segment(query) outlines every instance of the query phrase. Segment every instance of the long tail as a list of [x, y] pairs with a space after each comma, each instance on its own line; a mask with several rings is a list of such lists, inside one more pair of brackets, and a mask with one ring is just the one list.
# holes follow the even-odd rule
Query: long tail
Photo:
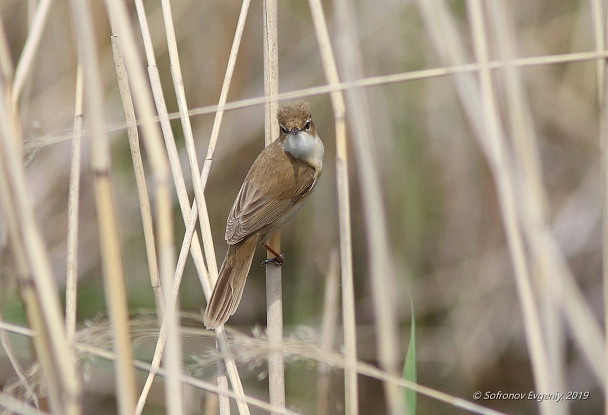
[[214, 329], [226, 322], [231, 315], [235, 312], [241, 298], [255, 251], [260, 238], [254, 235], [234, 245], [230, 245], [226, 256], [220, 270], [218, 279], [206, 309], [204, 317], [204, 323], [207, 329]]

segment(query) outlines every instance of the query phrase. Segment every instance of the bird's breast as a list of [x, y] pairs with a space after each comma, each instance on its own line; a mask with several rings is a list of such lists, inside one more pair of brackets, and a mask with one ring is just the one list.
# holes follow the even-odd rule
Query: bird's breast
[[317, 135], [312, 136], [306, 132], [301, 132], [297, 134], [288, 134], [283, 143], [283, 150], [295, 158], [303, 161], [311, 166], [320, 173], [323, 164], [324, 148], [322, 141]]

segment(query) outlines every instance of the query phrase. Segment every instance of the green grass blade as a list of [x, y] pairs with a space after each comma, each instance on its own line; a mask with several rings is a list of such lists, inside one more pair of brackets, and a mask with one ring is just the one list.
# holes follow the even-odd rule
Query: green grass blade
[[[413, 299], [411, 299], [411, 321], [410, 338], [404, 364], [403, 372], [402, 375], [403, 379], [416, 383], [417, 381], [416, 352], [416, 345], [415, 314], [414, 310]], [[405, 402], [406, 414], [411, 415], [415, 415], [416, 411], [416, 405], [417, 395], [415, 391], [408, 389], [404, 389], [403, 394], [404, 394]]]
[[[410, 296], [411, 304], [411, 322], [410, 337], [404, 363], [402, 374], [402, 378], [411, 382], [417, 383], [416, 350], [416, 342], [415, 315], [413, 301]], [[393, 410], [393, 415], [398, 415], [402, 414], [411, 415], [415, 415], [416, 411], [416, 406], [417, 394], [414, 390], [403, 388], [401, 397], [400, 397]]]

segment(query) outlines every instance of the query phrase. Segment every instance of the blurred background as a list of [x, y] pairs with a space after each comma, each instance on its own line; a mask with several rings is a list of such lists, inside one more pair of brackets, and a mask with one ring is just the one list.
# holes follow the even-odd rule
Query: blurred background
[[[372, 156], [378, 167], [390, 235], [402, 350], [405, 355], [410, 329], [410, 295], [416, 312], [418, 383], [470, 401], [474, 391], [525, 393], [535, 390], [518, 297], [494, 182], [449, 76], [367, 87], [374, 144]], [[552, 229], [590, 306], [602, 324], [601, 187], [596, 61], [591, 60], [520, 68], [539, 147]], [[53, 2], [39, 51], [20, 104], [30, 190], [60, 290], [65, 284], [67, 202], [77, 58], [67, 1]], [[325, 170], [317, 189], [297, 217], [283, 228], [282, 251], [287, 258], [283, 270], [285, 333], [319, 332], [326, 278], [332, 253], [339, 249], [333, 113], [328, 94], [309, 97], [316, 126], [326, 148]], [[119, 218], [130, 309], [134, 316], [154, 307], [133, 170], [111, 52], [109, 24], [102, 0], [90, 1], [94, 11], [112, 152], [112, 182]], [[187, 101], [191, 110], [217, 103], [240, 8], [237, 2], [174, 0], [172, 4]], [[365, 78], [442, 66], [415, 2], [387, 0], [382, 3], [362, 0], [354, 2]], [[226, 112], [206, 191], [218, 263], [225, 255], [224, 223], [245, 175], [264, 144], [264, 106], [258, 105]], [[591, 1], [508, 1], [516, 33], [519, 58], [594, 51]], [[308, 4], [304, 2], [279, 2], [279, 48], [280, 92], [286, 92], [326, 84]], [[80, 206], [78, 316], [80, 325], [106, 314], [87, 136], [84, 143]], [[369, 266], [358, 179], [353, 157], [351, 172], [352, 221], [359, 359], [376, 364], [376, 346]], [[252, 2], [228, 101], [263, 96], [262, 2]], [[241, 305], [228, 324], [246, 334], [266, 321], [264, 268], [257, 266], [266, 253], [257, 251]], [[568, 390], [590, 392], [589, 399], [571, 402], [571, 413], [602, 414], [602, 392], [576, 348], [566, 342]], [[85, 413], [115, 413], [112, 365], [100, 360], [86, 362]], [[6, 225], [1, 226], [0, 308], [5, 321], [27, 326], [7, 242]], [[291, 362], [287, 369], [287, 406], [303, 413], [315, 413], [317, 372], [309, 363]], [[13, 61], [17, 63], [29, 31], [32, 1], [0, 0], [0, 17], [9, 40]], [[169, 112], [177, 111], [159, 2], [145, 1], [158, 64]], [[188, 262], [180, 294], [181, 310], [200, 314], [206, 303], [192, 262]], [[385, 412], [381, 382], [359, 376], [361, 414]], [[479, 401], [487, 407], [514, 414], [537, 414], [539, 406], [532, 400]], [[191, 117], [200, 160], [205, 158], [214, 114]], [[263, 365], [243, 366], [246, 393], [264, 398], [266, 386]], [[449, 0], [450, 9], [465, 40], [464, 48], [472, 51], [465, 1]], [[337, 369], [329, 374], [332, 386], [330, 396], [336, 414], [344, 413], [342, 373]], [[419, 414], [467, 413], [419, 395]], [[186, 341], [186, 362], [197, 367], [192, 355], [215, 345], [210, 338]], [[162, 383], [158, 383], [144, 414], [162, 413]], [[18, 349], [24, 367], [32, 360], [28, 342], [23, 337], [11, 336]], [[190, 181], [179, 119], [172, 121], [186, 176]], [[15, 375], [4, 353], [0, 349], [0, 386]], [[148, 360], [154, 338], [137, 342], [136, 355]], [[331, 36], [336, 31], [334, 10], [330, 1], [324, 4]], [[176, 240], [180, 243], [185, 227], [175, 203]], [[193, 409], [203, 404], [205, 393], [192, 391]], [[213, 366], [200, 375], [210, 381], [215, 374]], [[134, 8], [132, 25], [139, 31]], [[340, 332], [334, 347], [342, 344]]]

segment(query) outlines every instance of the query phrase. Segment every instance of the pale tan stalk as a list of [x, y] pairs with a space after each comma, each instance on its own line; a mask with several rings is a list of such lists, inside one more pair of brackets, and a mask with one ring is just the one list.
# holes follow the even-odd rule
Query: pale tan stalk
[[[177, 297], [189, 246], [206, 298], [211, 295], [212, 287], [217, 277], [217, 269], [213, 270], [215, 274], [210, 278], [204, 263], [201, 248], [195, 229], [197, 214], [197, 206], [195, 202], [191, 209], [175, 143], [172, 132], [161, 86], [144, 8], [141, 0], [135, 0], [145, 48], [151, 85], [165, 140], [182, 215], [186, 226], [186, 231], [174, 278], [173, 295]], [[249, 1], [245, 1], [243, 5], [227, 72], [232, 74], [238, 46], [241, 38]], [[227, 370], [234, 388], [240, 396], [244, 397], [241, 381], [234, 361], [226, 361]], [[164, 347], [165, 338], [164, 323], [162, 324], [152, 363], [153, 368], [158, 368]], [[156, 371], [150, 371], [137, 405], [136, 411], [138, 415], [141, 412], [155, 376]], [[211, 233], [208, 225], [203, 227], [204, 237], [211, 242]], [[222, 94], [227, 96], [227, 89], [230, 81], [225, 79]], [[241, 413], [248, 413], [248, 409], [245, 404], [239, 404]], [[202, 182], [203, 191], [207, 179], [203, 177]], [[208, 217], [205, 205], [202, 213]], [[207, 160], [210, 166], [211, 158]], [[246, 402], [241, 398], [239, 402]]]
[[2, 20], [0, 18], [0, 85], [4, 91], [5, 96], [1, 96], [0, 99], [7, 99], [6, 106], [11, 108], [10, 113], [5, 114], [5, 116], [10, 117], [11, 126], [14, 130], [12, 139], [15, 140], [15, 144], [17, 147], [17, 153], [21, 154], [23, 150], [23, 146], [21, 140], [21, 126], [18, 118], [18, 108], [10, 103], [9, 101], [13, 95], [14, 72], [10, 48]]
[[263, 12], [264, 34], [263, 42], [264, 50], [264, 81], [265, 115], [265, 145], [269, 144], [277, 138], [279, 134], [279, 128], [276, 120], [276, 116], [279, 106], [278, 96], [279, 92], [278, 78], [279, 74], [278, 57], [278, 31], [277, 22], [278, 5], [275, 0], [263, 0]]
[[[217, 363], [216, 365], [217, 369], [216, 380], [219, 393], [210, 397], [209, 404], [215, 404], [210, 409], [209, 413], [215, 413], [217, 407], [219, 410], [219, 415], [230, 414], [230, 402], [229, 395], [225, 392], [229, 391], [227, 367], [224, 359], [217, 359]], [[216, 340], [216, 351], [220, 354], [219, 344]]]
[[[142, 0], [135, 0], [135, 4], [139, 20], [148, 68], [148, 73], [152, 90], [153, 97], [158, 115], [170, 165], [180, 207], [185, 219], [190, 211], [190, 204], [177, 149], [168, 114], [156, 61], [144, 6]], [[198, 250], [193, 248], [193, 258], [198, 271], [200, 265], [204, 268], [202, 253], [196, 237], [192, 242], [198, 244]], [[197, 251], [200, 255], [196, 255]]]
[[[188, 113], [188, 105], [187, 105], [181, 68], [171, 10], [170, 0], [161, 0], [167, 43], [171, 64], [171, 72], [177, 100], [184, 139], [189, 161], [196, 203], [198, 207], [198, 214], [200, 223], [202, 228], [210, 228], [209, 223], [209, 219], [206, 210], [206, 203], [203, 189], [200, 177], [200, 171], [195, 148], [192, 129]], [[205, 257], [210, 273], [214, 274], [217, 267], [213, 242], [212, 240], [204, 237], [205, 232], [203, 230], [203, 245], [205, 252]]]
[[122, 255], [120, 251], [120, 241], [116, 214], [112, 194], [112, 187], [109, 178], [109, 170], [101, 165], [95, 167], [95, 192], [104, 275], [104, 288], [106, 295], [107, 307], [113, 324], [114, 346], [118, 356], [118, 365], [115, 369], [116, 385], [116, 391], [119, 403], [119, 413], [125, 415], [132, 412], [135, 404], [134, 395], [135, 380], [131, 365], [132, 357], [131, 342], [128, 327], [129, 315], [127, 302], [126, 287], [122, 265]]
[[[345, 117], [346, 113], [345, 101], [341, 90], [337, 89], [330, 94], [334, 115], [336, 142], [336, 181], [338, 196], [340, 247], [340, 261], [342, 292], [342, 307], [344, 331], [345, 385], [345, 405], [346, 413], [354, 415], [358, 414], [358, 389], [356, 364], [357, 360], [355, 308], [352, 257], [352, 240], [351, 229], [348, 160]], [[314, 24], [327, 84], [332, 87], [340, 86], [340, 81], [323, 10], [320, 0], [309, 0]]]
[[[223, 325], [216, 329], [216, 340], [222, 353], [231, 383], [236, 401], [238, 410], [241, 415], [249, 415], [250, 412], [247, 403], [247, 397], [244, 392], [238, 373], [234, 359], [231, 354], [229, 349], [228, 340], [225, 333]], [[220, 401], [220, 408], [224, 407], [225, 401]], [[223, 389], [226, 385], [220, 385]], [[226, 390], [222, 389], [222, 393]]]
[[[370, 364], [361, 361], [357, 361], [355, 368], [359, 374], [380, 380], [386, 384], [388, 383], [403, 388], [408, 388], [433, 399], [473, 413], [484, 415], [505, 415], [504, 413], [484, 407], [466, 399], [452, 396], [448, 394], [401, 378], [390, 374]], [[304, 357], [325, 362], [332, 365], [339, 365], [340, 363], [335, 354], [325, 353], [317, 349], [303, 348], [300, 353]], [[345, 369], [347, 363], [343, 361]]]
[[[12, 60], [8, 40], [6, 37], [6, 33], [4, 29], [4, 25], [2, 19], [0, 19], [0, 81], [6, 88], [10, 90], [12, 87], [12, 82], [14, 74]], [[12, 95], [12, 91], [10, 91]]]
[[31, 24], [29, 33], [21, 55], [15, 71], [15, 75], [12, 94], [12, 105], [17, 108], [20, 95], [28, 75], [33, 66], [34, 59], [47, 21], [51, 4], [53, 0], [41, 0], [37, 7]]
[[10, 413], [18, 414], [23, 415], [51, 415], [46, 412], [42, 411], [38, 407], [33, 407], [13, 397], [2, 392], [0, 392], [0, 407], [3, 407], [10, 411]]
[[227, 98], [231, 83], [238, 53], [247, 17], [250, 4], [250, 0], [243, 0], [231, 49], [217, 107], [209, 144], [201, 175], [201, 186], [205, 189], [213, 158], [222, 121]]
[[117, 81], [127, 125], [127, 132], [136, 184], [143, 227], [148, 266], [148, 271], [160, 325], [164, 312], [164, 302], [159, 278], [158, 263], [155, 242], [153, 220], [140, 147], [134, 107], [128, 80], [128, 75], [125, 69], [118, 38], [112, 25], [113, 35], [111, 39]]
[[[355, 368], [359, 374], [404, 388], [408, 388], [439, 402], [473, 413], [485, 415], [504, 415], [504, 413], [484, 407], [468, 399], [454, 396], [389, 374], [371, 364], [360, 361], [356, 361]], [[283, 342], [284, 352], [296, 356], [335, 368], [346, 368], [347, 363], [342, 353], [326, 351], [308, 344], [289, 343]], [[264, 339], [253, 339], [247, 335], [235, 333], [232, 341], [236, 346], [247, 347], [254, 351], [257, 346], [261, 357], [267, 352], [267, 345]], [[186, 384], [200, 389], [217, 393], [217, 387], [212, 383], [188, 376], [182, 376], [182, 381]], [[112, 360], [116, 357], [110, 352], [90, 345], [78, 344], [78, 350], [105, 359]], [[267, 403], [246, 396], [247, 402], [267, 411], [273, 410], [282, 414], [294, 414], [294, 412], [287, 409], [274, 408]], [[149, 364], [136, 360], [133, 365], [140, 370], [148, 371], [152, 370]], [[233, 399], [238, 399], [234, 392], [227, 392]], [[160, 368], [157, 373], [164, 374], [164, 369]]]
[[77, 0], [71, 1], [73, 21], [79, 43], [79, 49], [82, 59], [86, 88], [85, 99], [87, 110], [86, 115], [92, 130], [92, 137], [89, 148], [94, 180], [95, 194], [105, 291], [107, 307], [112, 324], [113, 343], [118, 357], [115, 371], [116, 389], [119, 413], [123, 415], [131, 414], [135, 406], [135, 377], [131, 363], [132, 358], [126, 290], [123, 271], [119, 237], [110, 179], [110, 159], [108, 138], [105, 128], [105, 116], [96, 42], [92, 31], [93, 21], [88, 3]]
[[[322, 322], [319, 349], [326, 351], [333, 351], [337, 330], [339, 311], [339, 280], [340, 282], [339, 254], [337, 250], [333, 250], [331, 255], [325, 281], [325, 290]], [[331, 389], [329, 373], [331, 368], [325, 363], [321, 362], [318, 366], [319, 377], [317, 388], [317, 415], [330, 415], [329, 398]]]
[[[593, 30], [595, 46], [595, 51], [599, 53], [606, 52], [606, 22], [605, 20], [607, 11], [605, 3], [600, 0], [592, 0], [591, 2], [593, 23]], [[606, 63], [604, 59], [596, 59], [596, 73], [597, 85], [596, 90], [597, 94], [598, 104], [601, 110], [605, 97], [605, 87], [604, 89], [605, 76], [604, 72]], [[600, 115], [600, 124], [604, 121]]]
[[[171, 71], [174, 82], [184, 137], [188, 154], [199, 219], [203, 235], [203, 244], [205, 251], [207, 264], [209, 269], [212, 281], [217, 280], [217, 266], [204, 193], [199, 172], [199, 167], [196, 155], [191, 125], [188, 116], [188, 111], [176, 43], [170, 6], [168, 0], [164, 0], [160, 2], [163, 6], [163, 14], [166, 30], [167, 40], [171, 62]], [[232, 372], [231, 380], [233, 383], [233, 387], [237, 392], [242, 391], [242, 387], [234, 366], [227, 362], [228, 370]], [[249, 411], [242, 401], [237, 401], [240, 413], [248, 413]], [[221, 331], [216, 331], [218, 338], [221, 337]], [[225, 340], [219, 344], [224, 344], [227, 348], [227, 343]], [[192, 208], [191, 213], [196, 213], [196, 209]]]
[[[606, 104], [606, 74], [606, 60], [597, 59], [596, 64], [597, 96], [599, 111], [599, 125], [601, 158], [602, 192], [602, 273], [604, 296], [604, 364], [603, 371], [608, 373], [608, 107]], [[602, 13], [602, 8], [606, 6], [603, 1], [597, 0], [592, 1], [594, 31], [595, 39], [595, 47], [597, 52], [604, 52], [606, 48], [605, 40], [606, 24], [606, 11]], [[603, 389], [604, 399], [604, 414], [608, 415], [608, 381]]]
[[[476, 0], [468, 0], [469, 18], [471, 22], [476, 58], [480, 65], [480, 81], [481, 107], [483, 111], [484, 121], [483, 125], [489, 149], [488, 157], [493, 165], [495, 177], [497, 184], [502, 214], [506, 229], [509, 247], [513, 258], [518, 291], [522, 304], [522, 308], [534, 374], [535, 384], [538, 391], [547, 391], [554, 390], [547, 353], [547, 341], [543, 333], [538, 307], [535, 297], [531, 279], [530, 269], [531, 265], [530, 260], [526, 256], [522, 232], [519, 224], [520, 218], [517, 211], [516, 191], [514, 183], [513, 166], [508, 158], [507, 149], [501, 134], [500, 118], [497, 111], [494, 89], [490, 71], [486, 66], [489, 60], [487, 38], [481, 3]], [[541, 414], [557, 414], [559, 404], [552, 401], [544, 401], [540, 403]]]
[[[144, 225], [144, 230], [146, 237], [146, 243], [148, 255], [148, 261], [151, 281], [154, 294], [161, 335], [153, 359], [153, 365], [159, 366], [165, 343], [166, 324], [164, 306], [164, 301], [158, 275], [155, 247], [154, 248], [153, 226], [150, 212], [149, 201], [145, 184], [145, 180], [137, 135], [137, 130], [133, 124], [128, 130], [130, 143], [134, 156], [133, 163], [138, 185], [138, 191], [140, 195], [140, 206], [145, 200], [145, 205], [142, 209], [142, 218]], [[130, 93], [123, 67], [119, 74], [119, 67], [117, 64], [117, 70], [119, 82], [122, 79], [121, 95], [127, 118], [134, 122], [134, 111]], [[150, 372], [136, 406], [136, 414], [140, 414], [143, 409], [144, 404], [155, 376], [155, 372]], [[174, 280], [172, 291], [174, 302], [176, 302], [181, 278], [178, 280]], [[144, 37], [144, 42], [150, 46], [149, 37]], [[113, 44], [118, 52], [118, 47], [114, 38], [113, 37]], [[173, 140], [172, 132], [169, 140]], [[181, 169], [179, 173], [181, 177]]]
[[[172, 206], [170, 183], [170, 171], [167, 156], [163, 148], [160, 130], [154, 121], [153, 102], [152, 96], [145, 81], [145, 75], [142, 62], [137, 50], [135, 38], [132, 29], [126, 4], [120, 0], [105, 0], [114, 28], [119, 35], [120, 49], [123, 54], [136, 109], [142, 120], [146, 149], [155, 181], [156, 189], [155, 207], [157, 212], [156, 224], [158, 248], [160, 277], [164, 295], [167, 341], [165, 352], [165, 361], [167, 369], [165, 384], [166, 403], [169, 413], [182, 413], [182, 398], [180, 377], [182, 370], [182, 356], [181, 339], [178, 328], [178, 304], [170, 289], [175, 268], [175, 257], [173, 235]], [[136, 408], [134, 401], [131, 412]]]
[[[239, 394], [235, 391], [226, 391], [226, 394], [237, 402], [243, 399], [245, 404], [250, 404], [264, 411], [265, 413], [273, 411], [281, 415], [299, 415], [298, 413], [287, 409], [277, 408], [270, 405], [266, 402], [256, 398]], [[217, 386], [213, 383], [204, 381], [191, 376], [181, 375], [180, 381], [190, 386], [218, 394], [220, 393]], [[115, 356], [112, 352], [96, 347], [84, 344], [78, 344], [79, 350], [91, 355], [110, 360], [114, 360]], [[153, 370], [150, 364], [136, 360], [133, 363], [135, 368], [148, 372]], [[166, 370], [160, 367], [157, 371], [161, 376], [166, 376]]]
[[[149, 373], [137, 403], [135, 414], [139, 415], [143, 410], [146, 400], [159, 367], [164, 349], [166, 337], [166, 317], [163, 317], [160, 328], [159, 335], [155, 349], [151, 365], [152, 369]], [[182, 242], [182, 246], [173, 281], [173, 285], [171, 291], [175, 302], [177, 299], [189, 248], [190, 247], [194, 253], [196, 239], [193, 240], [194, 226], [186, 234]], [[204, 274], [201, 279], [204, 281], [209, 281], [209, 276], [203, 264], [200, 264], [199, 272], [203, 272]], [[200, 245], [198, 245], [200, 260], [202, 263], [202, 254], [200, 251]]]
[[[368, 77], [349, 82], [342, 82], [335, 85], [323, 85], [295, 90], [281, 93], [275, 98], [279, 101], [316, 96], [358, 87], [370, 87], [423, 79], [449, 76], [478, 71], [480, 66], [476, 63], [464, 63], [435, 68], [385, 75]], [[517, 58], [509, 64], [515, 68], [536, 67], [540, 66], [601, 60], [608, 58], [608, 52], [587, 51], [562, 54]], [[55, 132], [39, 137], [31, 147], [36, 148], [44, 147], [72, 139], [72, 135], [64, 132]], [[245, 108], [266, 103], [267, 99], [263, 97], [254, 97], [226, 103], [221, 109], [225, 111]], [[191, 117], [215, 113], [220, 108], [215, 104], [192, 109], [187, 113]], [[507, 64], [500, 60], [489, 61], [487, 66], [494, 71], [502, 68]], [[107, 132], [122, 131], [128, 126], [115, 124], [107, 127]], [[167, 114], [168, 120], [180, 118], [178, 113]], [[139, 126], [141, 121], [137, 120]]]
[[[140, 25], [148, 67], [148, 73], [153, 96], [159, 118], [179, 203], [184, 221], [190, 213], [190, 204], [175, 142], [168, 115], [156, 62], [145, 11], [142, 1], [136, 0], [135, 3]], [[152, 369], [149, 373], [136, 405], [136, 415], [141, 414], [161, 361], [164, 350], [166, 334], [164, 312], [159, 314], [161, 326], [152, 362]], [[194, 263], [201, 282], [208, 280], [208, 274], [205, 267], [201, 247], [195, 230], [188, 240], [188, 246], [191, 250]], [[177, 301], [185, 257], [180, 254], [178, 264], [173, 283], [172, 294]]]
[[[539, 312], [541, 324], [546, 341], [548, 365], [550, 369], [549, 378], [551, 382], [550, 390], [566, 390], [566, 335], [560, 308], [560, 299], [561, 281], [556, 281], [550, 264], [556, 260], [548, 256], [551, 251], [539, 236], [548, 233], [548, 210], [541, 169], [540, 153], [534, 127], [532, 123], [530, 107], [526, 99], [524, 87], [518, 70], [509, 64], [516, 57], [515, 32], [510, 23], [512, 19], [508, 4], [503, 0], [487, 3], [488, 11], [495, 34], [498, 52], [505, 63], [502, 80], [504, 84], [507, 111], [514, 151], [514, 157], [528, 186], [528, 202], [520, 203], [520, 209], [524, 214], [522, 228], [527, 239], [533, 241], [530, 245], [534, 266], [531, 270], [536, 291], [539, 298]], [[553, 408], [555, 414], [565, 414], [568, 410], [564, 404]], [[558, 289], [551, 289], [550, 285], [556, 285]]]
[[[226, 102], [238, 53], [249, 8], [250, 0], [243, 0], [233, 42], [221, 91], [206, 157], [201, 175], [201, 187], [204, 192], [211, 166], [224, 111], [222, 107]], [[238, 398], [237, 404], [240, 414], [248, 414], [249, 410], [244, 399], [245, 395], [235, 363], [229, 352], [224, 330], [216, 331], [218, 346], [221, 344], [226, 345], [224, 356], [224, 363], [218, 363], [218, 386], [220, 391], [227, 391], [227, 383], [224, 377], [227, 372]], [[215, 265], [210, 270], [210, 284], [203, 284], [207, 300], [211, 294], [211, 290], [217, 279], [217, 269]], [[190, 218], [187, 224], [186, 235], [196, 224], [197, 205], [194, 204], [190, 213]], [[225, 394], [220, 394], [219, 407], [222, 414], [230, 412], [230, 406]], [[203, 240], [213, 241], [208, 220], [202, 225]], [[203, 204], [204, 216], [208, 217], [206, 206]], [[180, 259], [183, 257], [180, 252]]]
[[34, 337], [35, 333], [32, 329], [14, 324], [5, 322], [0, 319], [0, 330], [5, 331], [9, 333], [16, 334], [23, 336]]
[[[453, 396], [443, 392], [396, 377], [392, 376], [368, 363], [357, 361], [356, 368], [361, 375], [393, 383], [402, 388], [409, 388], [432, 399], [460, 408], [472, 413], [498, 415], [503, 413], [494, 410], [488, 409], [462, 398]], [[345, 368], [346, 364], [342, 353], [326, 351], [308, 344], [300, 344], [296, 343], [284, 344], [284, 351], [289, 354], [337, 368]], [[77, 343], [76, 347], [81, 354], [95, 356], [112, 361], [116, 359], [115, 353], [86, 343]], [[232, 341], [237, 345], [251, 348], [258, 347], [265, 349], [260, 353], [265, 355], [267, 346], [263, 340], [256, 340], [244, 334], [235, 333]], [[185, 384], [218, 394], [218, 388], [212, 383], [203, 381], [194, 377], [182, 375], [180, 380]], [[35, 333], [29, 329], [0, 321], [0, 329], [16, 334], [27, 336], [31, 336]], [[294, 414], [295, 412], [285, 409], [273, 408], [266, 403], [255, 398], [245, 397], [248, 403], [267, 411], [275, 410], [282, 414]], [[140, 361], [134, 360], [133, 364], [136, 369], [148, 372], [154, 370], [150, 364]], [[238, 399], [234, 392], [227, 392], [231, 398]], [[158, 374], [165, 375], [165, 369], [158, 369]]]
[[[522, 191], [518, 195], [520, 202], [518, 207], [520, 211], [523, 233], [529, 245], [534, 248], [534, 252], [538, 255], [547, 276], [545, 280], [550, 279], [551, 283], [546, 286], [557, 299], [557, 303], [560, 307], [572, 331], [575, 340], [593, 373], [602, 385], [606, 385], [606, 372], [600, 369], [603, 358], [602, 340], [601, 331], [590, 308], [581, 292], [551, 231], [539, 218], [541, 214], [538, 210], [539, 203], [530, 189], [526, 180], [522, 180], [512, 168], [511, 173], [513, 177], [512, 182], [517, 184]], [[544, 376], [552, 380], [554, 376], [549, 370]], [[521, 180], [517, 183], [517, 179]]]
[[[267, 335], [270, 351], [268, 358], [269, 401], [272, 406], [281, 408], [285, 407], [285, 391], [284, 360], [281, 345], [283, 338], [282, 270], [280, 266], [269, 264], [266, 268]], [[279, 89], [278, 42], [277, 11], [277, 0], [263, 0], [263, 33], [264, 67], [264, 95], [268, 100], [265, 106], [265, 144], [268, 145], [279, 136], [279, 128], [276, 119], [278, 104], [276, 98]], [[280, 246], [281, 234], [278, 230], [267, 243], [277, 252], [281, 250]], [[268, 258], [272, 257], [272, 253], [268, 252]]]
[[[608, 91], [605, 90], [600, 113], [600, 132], [602, 183], [602, 239], [603, 253], [602, 258], [603, 270], [604, 300], [604, 318], [608, 319], [608, 107], [606, 104], [605, 95]], [[603, 372], [608, 372], [608, 320], [605, 320], [605, 327], [604, 350], [606, 363], [603, 367]], [[608, 381], [604, 388], [604, 414], [608, 415]], [[608, 84], [606, 78], [603, 84], [605, 89]], [[604, 77], [608, 72], [604, 68]]]
[[[6, 71], [7, 63], [2, 61], [3, 75], [0, 79], [0, 169], [0, 201], [9, 231], [9, 237], [15, 262], [17, 275], [30, 327], [37, 333], [33, 341], [45, 381], [48, 386], [50, 407], [54, 412], [70, 415], [80, 414], [79, 398], [80, 386], [75, 376], [75, 361], [65, 338], [65, 332], [55, 280], [51, 270], [48, 253], [45, 247], [40, 230], [35, 220], [34, 207], [29, 195], [20, 148], [21, 139], [18, 118], [10, 103], [10, 71]], [[5, 32], [0, 34], [4, 43]], [[6, 55], [2, 54], [0, 58], [5, 59]]]
[[[171, 13], [170, 2], [166, 0], [161, 0], [171, 66], [171, 71], [175, 88], [186, 147], [188, 153], [198, 215], [202, 232], [202, 237], [206, 260], [212, 283], [217, 279], [217, 265], [204, 192], [201, 180], [199, 166], [196, 155], [191, 125], [189, 118], [177, 46]], [[244, 394], [235, 363], [227, 360], [226, 364], [233, 388], [238, 395]], [[229, 355], [228, 344], [222, 330], [215, 330], [220, 345], [228, 357]], [[249, 409], [245, 401], [238, 399], [237, 404], [239, 411], [242, 415], [249, 414]], [[194, 207], [190, 213], [196, 213]]]
[[[368, 100], [365, 91], [359, 88], [345, 90], [346, 103], [350, 114], [349, 121], [352, 133], [361, 191], [366, 236], [367, 254], [370, 266], [369, 276], [372, 294], [376, 326], [376, 339], [378, 350], [379, 365], [390, 374], [399, 375], [400, 359], [395, 291], [396, 282], [392, 268], [392, 254], [379, 174], [372, 143], [371, 122], [369, 118]], [[347, 80], [352, 81], [362, 77], [361, 53], [359, 49], [356, 19], [353, 7], [345, 0], [335, 0], [336, 8], [339, 19], [338, 26], [340, 30], [339, 40], [341, 62], [340, 66]], [[393, 407], [397, 397], [397, 389], [385, 383], [385, 394], [388, 407]]]
[[[34, 406], [39, 410], [40, 409], [38, 397], [31, 386], [19, 362], [18, 358], [15, 354], [9, 338], [6, 331], [0, 327], [0, 342], [6, 354], [15, 373], [18, 377], [21, 384], [26, 392], [25, 397], [33, 402]], [[2, 316], [0, 313], [0, 321]]]
[[[519, 207], [528, 219], [523, 227], [526, 238], [531, 241], [534, 266], [530, 267], [533, 274], [536, 291], [539, 295], [540, 315], [546, 340], [552, 390], [566, 390], [566, 335], [560, 310], [560, 298], [561, 282], [555, 280], [551, 264], [557, 259], [548, 257], [553, 250], [547, 249], [547, 244], [537, 236], [549, 233], [549, 223], [546, 193], [543, 184], [540, 156], [537, 139], [530, 115], [530, 108], [519, 72], [509, 63], [516, 57], [515, 30], [511, 25], [511, 14], [508, 5], [503, 1], [488, 3], [488, 14], [492, 20], [496, 35], [496, 41], [501, 58], [505, 61], [504, 80], [508, 112], [514, 149], [514, 156], [521, 168], [521, 175], [528, 186], [529, 202], [520, 203]], [[566, 413], [568, 408], [564, 405], [559, 405], [556, 413]], [[551, 284], [559, 286], [557, 290], [551, 288]]]
[[[534, 370], [537, 389], [544, 390], [551, 385], [549, 368], [546, 353], [546, 346], [539, 320], [538, 306], [536, 303], [530, 278], [529, 265], [523, 243], [522, 232], [518, 223], [521, 219], [518, 214], [513, 179], [512, 163], [507, 154], [496, 110], [489, 67], [486, 39], [479, 3], [469, 3], [477, 59], [480, 69], [481, 92], [480, 93], [474, 79], [462, 76], [456, 77], [456, 85], [468, 115], [472, 122], [481, 146], [492, 167], [499, 195], [499, 200], [508, 242], [515, 271], [515, 278], [521, 303], [528, 343]], [[465, 59], [453, 24], [442, 2], [419, 2], [437, 47], [449, 53], [444, 59], [458, 63]], [[550, 403], [541, 405], [543, 412], [548, 410]], [[480, 121], [478, 113], [483, 114], [484, 118]]]
[[34, 20], [36, 9], [37, 0], [26, 0], [27, 4], [27, 20], [28, 28], [30, 28], [31, 27]]
[[78, 239], [78, 227], [80, 184], [81, 154], [82, 127], [83, 121], [83, 71], [82, 66], [79, 62], [77, 68], [73, 134], [68, 201], [68, 217], [66, 251], [66, 309], [65, 313], [66, 329], [66, 337], [69, 344], [73, 347], [74, 336], [76, 331], [77, 315]]

